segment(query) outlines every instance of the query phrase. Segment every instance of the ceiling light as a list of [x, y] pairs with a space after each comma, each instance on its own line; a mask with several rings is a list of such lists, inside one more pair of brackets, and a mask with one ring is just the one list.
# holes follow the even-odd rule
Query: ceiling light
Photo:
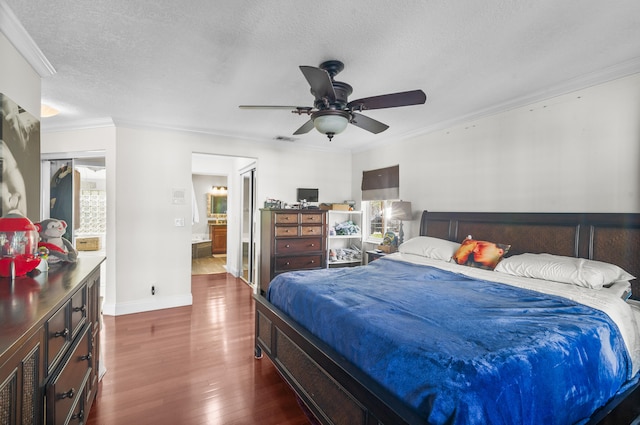
[[212, 186], [211, 194], [215, 196], [222, 196], [227, 195], [227, 187], [225, 186]]
[[58, 115], [60, 111], [46, 104], [42, 103], [41, 106], [41, 118], [46, 118]]
[[333, 110], [321, 110], [312, 114], [312, 118], [315, 128], [321, 133], [327, 135], [330, 141], [336, 133], [338, 134], [344, 131], [349, 123], [350, 119], [350, 114], [348, 111], [338, 110]]

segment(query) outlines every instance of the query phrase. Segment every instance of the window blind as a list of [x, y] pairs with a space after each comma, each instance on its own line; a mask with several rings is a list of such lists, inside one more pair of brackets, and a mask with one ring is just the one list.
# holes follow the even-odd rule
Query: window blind
[[367, 171], [363, 171], [363, 176], [361, 188], [362, 190], [362, 201], [399, 199], [399, 164], [395, 166]]

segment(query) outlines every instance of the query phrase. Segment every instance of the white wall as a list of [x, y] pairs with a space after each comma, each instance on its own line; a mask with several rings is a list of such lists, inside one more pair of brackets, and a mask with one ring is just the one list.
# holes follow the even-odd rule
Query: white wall
[[391, 145], [382, 144], [354, 155], [352, 185], [356, 199], [360, 199], [359, 187], [363, 170], [400, 164], [400, 198], [413, 202], [414, 220], [405, 224], [405, 238], [417, 235], [421, 210], [447, 211], [578, 212], [640, 212], [640, 73], [538, 103], [474, 121]]
[[100, 155], [105, 155], [107, 204], [106, 219], [106, 260], [103, 265], [104, 269], [101, 285], [104, 286], [105, 307], [112, 311], [115, 304], [117, 288], [115, 282], [117, 258], [116, 241], [116, 233], [112, 230], [116, 228], [116, 207], [118, 203], [116, 195], [116, 175], [115, 171], [116, 157], [116, 128], [111, 126], [92, 129], [85, 129], [72, 132], [41, 133], [41, 154], [48, 154], [95, 151], [101, 151]]
[[[253, 142], [223, 138], [205, 134], [118, 127], [108, 128], [101, 129], [46, 133], [42, 137], [42, 150], [46, 153], [104, 149], [106, 153], [108, 214], [107, 221], [107, 278], [104, 310], [106, 314], [123, 314], [191, 304], [190, 278], [191, 268], [191, 182], [193, 153], [223, 155], [231, 157], [255, 158], [257, 166], [257, 198], [259, 207], [267, 197], [295, 202], [296, 187], [318, 187], [323, 201], [334, 202], [351, 198], [351, 158], [349, 154], [305, 149], [291, 143]], [[228, 224], [229, 240], [229, 251], [240, 251], [240, 217], [229, 217]], [[176, 205], [171, 202], [172, 189], [186, 189], [188, 197], [185, 204]], [[228, 186], [241, 185], [239, 175], [229, 177]], [[185, 218], [185, 227], [174, 227], [175, 218]], [[234, 169], [237, 170], [248, 163], [234, 158]], [[156, 295], [151, 296], [150, 285], [156, 286]], [[229, 201], [239, 204], [240, 200], [229, 197]]]
[[[4, 33], [0, 31], [0, 92], [39, 120], [40, 114], [40, 96], [41, 86], [40, 77], [32, 67], [14, 47]], [[37, 141], [32, 134], [27, 149], [29, 153], [13, 152], [16, 158], [24, 158], [29, 163], [21, 165], [20, 172], [24, 179], [26, 190], [24, 194], [27, 207], [25, 213], [31, 221], [36, 222], [40, 221], [40, 199], [39, 194], [41, 190], [40, 183], [40, 169], [38, 163], [38, 150]], [[9, 24], [2, 16], [2, 24]], [[5, 11], [0, 3], [0, 14]], [[0, 151], [0, 157], [5, 155]], [[5, 32], [5, 27], [0, 29]]]
[[9, 41], [1, 31], [0, 33], [0, 56], [1, 60], [0, 73], [0, 92], [6, 95], [19, 105], [36, 117], [40, 117], [41, 89], [41, 78]]

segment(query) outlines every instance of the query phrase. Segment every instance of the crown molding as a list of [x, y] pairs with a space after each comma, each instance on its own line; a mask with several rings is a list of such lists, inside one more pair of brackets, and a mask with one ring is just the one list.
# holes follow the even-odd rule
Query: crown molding
[[360, 146], [352, 150], [353, 154], [370, 150], [377, 146], [411, 139], [471, 122], [511, 110], [528, 106], [579, 91], [627, 77], [640, 73], [640, 56], [630, 60], [610, 66], [592, 73], [581, 75], [540, 91], [506, 101], [475, 112], [443, 121], [389, 138], [383, 139]]
[[42, 78], [54, 75], [56, 71], [55, 69], [42, 52], [4, 0], [0, 0], [0, 30], [17, 50]]
[[303, 149], [324, 152], [340, 152], [349, 151], [349, 149], [333, 145], [322, 146], [300, 143], [296, 144], [295, 141], [285, 141], [273, 138], [269, 139], [261, 137], [244, 134], [219, 131], [209, 129], [162, 125], [155, 123], [147, 123], [119, 118], [114, 118], [114, 125], [119, 128], [125, 128], [154, 131], [162, 131], [190, 133], [242, 141], [252, 143], [258, 143], [264, 145], [269, 144], [273, 146], [280, 146], [283, 144]]
[[[47, 122], [47, 118], [41, 121], [41, 133], [47, 133], [64, 132], [95, 129], [109, 127], [115, 127], [114, 121], [108, 117], [103, 118], [96, 118], [72, 121], [71, 122], [53, 123], [51, 121]], [[51, 118], [55, 120], [55, 117]]]

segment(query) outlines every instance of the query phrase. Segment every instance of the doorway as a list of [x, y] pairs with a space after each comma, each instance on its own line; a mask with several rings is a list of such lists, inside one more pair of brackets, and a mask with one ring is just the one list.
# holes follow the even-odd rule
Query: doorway
[[[194, 185], [193, 206], [194, 210], [200, 211], [200, 222], [206, 221], [207, 231], [192, 232], [192, 241], [194, 233], [200, 233], [194, 237], [204, 239], [213, 243], [217, 240], [226, 238], [226, 255], [225, 272], [241, 278], [245, 282], [255, 288], [256, 273], [255, 246], [255, 187], [257, 163], [255, 158], [218, 155], [192, 152], [192, 182], [198, 174], [208, 179], [197, 189]], [[221, 225], [212, 230], [226, 230], [226, 234], [212, 234], [209, 224], [209, 220], [214, 220], [216, 224]], [[226, 190], [226, 200], [215, 195], [221, 190]], [[221, 217], [217, 214], [224, 214], [223, 210], [217, 211], [226, 206], [226, 215]], [[212, 178], [217, 176], [226, 178], [213, 182]], [[196, 273], [192, 261], [192, 275]], [[207, 212], [211, 212], [214, 216], [208, 217]], [[226, 225], [226, 229], [222, 229], [222, 225]]]
[[192, 275], [227, 273], [227, 217], [228, 179], [226, 175], [203, 174], [192, 173], [193, 200], [192, 235], [191, 241]]
[[[41, 219], [54, 218], [65, 221], [67, 225], [64, 238], [71, 242], [78, 252], [78, 257], [89, 256], [106, 256], [107, 208], [107, 192], [106, 165], [104, 152], [98, 151], [53, 154], [42, 154], [41, 159]], [[100, 292], [103, 297], [106, 290], [106, 263], [102, 263], [101, 268], [101, 279]]]
[[53, 218], [66, 221], [66, 231], [63, 237], [71, 242], [83, 254], [91, 254], [104, 255], [105, 249], [107, 198], [106, 193], [106, 170], [104, 157], [85, 157], [80, 153], [66, 157], [43, 158], [41, 162], [42, 211], [40, 215], [42, 219]]

